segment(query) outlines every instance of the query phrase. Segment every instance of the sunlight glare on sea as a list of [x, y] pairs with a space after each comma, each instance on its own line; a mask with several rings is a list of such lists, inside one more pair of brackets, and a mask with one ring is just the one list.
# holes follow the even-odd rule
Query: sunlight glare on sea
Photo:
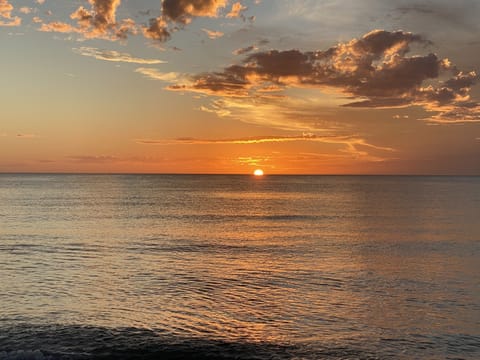
[[136, 353], [152, 358], [195, 354], [199, 357], [250, 358], [254, 354], [259, 358], [418, 358], [427, 359], [450, 358], [474, 359], [480, 357], [480, 223], [480, 177], [266, 176], [260, 181], [252, 176], [176, 175], [5, 175], [0, 175], [0, 358], [13, 358], [20, 353], [56, 358], [129, 357]]

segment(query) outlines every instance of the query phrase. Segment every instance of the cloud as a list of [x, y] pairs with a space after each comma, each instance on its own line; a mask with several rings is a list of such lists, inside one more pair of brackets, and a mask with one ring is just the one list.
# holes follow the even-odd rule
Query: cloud
[[237, 144], [246, 145], [268, 143], [297, 142], [302, 141], [330, 143], [340, 143], [357, 144], [370, 147], [381, 150], [388, 151], [394, 151], [394, 149], [387, 147], [380, 147], [369, 144], [363, 139], [357, 137], [347, 136], [320, 136], [310, 133], [304, 133], [299, 136], [263, 136], [242, 138], [226, 139], [201, 139], [188, 137], [171, 140], [159, 139], [161, 140], [149, 139], [136, 139], [135, 142], [139, 144], [152, 145], [192, 144]]
[[87, 38], [98, 38], [112, 40], [122, 40], [126, 39], [128, 34], [137, 34], [137, 27], [134, 20], [128, 18], [118, 22], [116, 20], [116, 12], [121, 3], [121, 0], [87, 0], [91, 8], [86, 8], [82, 6], [78, 7], [74, 12], [70, 14], [70, 18], [76, 21], [76, 25], [72, 25], [65, 22], [56, 21], [42, 24], [39, 30], [41, 31], [71, 33], [78, 33]]
[[151, 59], [137, 58], [127, 53], [121, 53], [116, 51], [110, 50], [105, 50], [89, 47], [82, 47], [78, 48], [74, 48], [73, 51], [78, 54], [85, 56], [92, 57], [96, 59], [101, 60], [115, 62], [121, 62], [141, 64], [157, 64], [164, 63], [166, 62], [161, 60], [155, 59]]
[[5, 19], [10, 19], [11, 17], [11, 12], [13, 11], [13, 7], [9, 2], [8, 0], [0, 0], [0, 17], [7, 18]]
[[0, 19], [0, 27], [11, 27], [20, 26], [21, 24], [21, 18], [17, 17], [15, 17], [10, 20], [6, 21]]
[[251, 45], [246, 47], [237, 49], [232, 52], [235, 55], [242, 55], [258, 49], [255, 45]]
[[102, 166], [109, 164], [153, 164], [178, 161], [178, 159], [169, 159], [164, 157], [146, 156], [127, 156], [123, 157], [112, 155], [100, 154], [102, 155], [76, 155], [66, 156], [65, 159], [69, 162], [77, 164], [98, 164]]
[[21, 18], [12, 16], [13, 7], [9, 2], [8, 0], [0, 0], [0, 26], [10, 27], [13, 26], [19, 26], [21, 23]]
[[125, 40], [129, 34], [134, 35], [138, 34], [138, 29], [134, 20], [127, 18], [128, 19], [124, 19], [119, 23], [117, 23], [117, 25], [114, 31], [115, 33], [115, 37], [118, 39]]
[[[41, 28], [40, 26], [39, 31], [46, 32], [52, 32], [67, 33], [78, 32], [80, 31], [68, 23], [53, 21], [55, 22], [46, 23], [42, 23]], [[39, 21], [34, 21], [37, 22]]]
[[441, 111], [427, 118], [423, 119], [431, 123], [440, 124], [453, 124], [476, 123], [480, 123], [480, 106], [476, 104], [472, 107], [461, 107], [463, 106], [452, 107], [451, 110]]
[[162, 5], [162, 13], [165, 19], [175, 22], [185, 24], [191, 22], [192, 18], [200, 16], [205, 17], [216, 17], [219, 10], [227, 5], [227, 0], [163, 0]]
[[[217, 17], [218, 11], [226, 6], [228, 0], [163, 0], [161, 7], [162, 16], [150, 19], [148, 26], [141, 27], [143, 34], [146, 38], [163, 42], [170, 40], [172, 33], [179, 30], [178, 24], [183, 26], [191, 22], [194, 17]], [[224, 35], [222, 33], [203, 29], [211, 39], [217, 38]]]
[[170, 40], [171, 34], [167, 27], [167, 23], [161, 18], [153, 18], [149, 20], [149, 26], [142, 28], [143, 35], [147, 38], [160, 41], [160, 42], [164, 42]]
[[108, 163], [120, 161], [119, 157], [108, 155], [102, 155], [94, 156], [84, 155], [80, 155], [78, 156], [68, 156], [67, 159], [68, 159], [75, 162], [84, 163]]
[[88, 0], [91, 6], [91, 10], [88, 10], [81, 6], [71, 15], [71, 19], [75, 19], [85, 28], [92, 28], [91, 32], [103, 34], [110, 28], [115, 25], [115, 21], [116, 11], [122, 0]]
[[38, 138], [38, 136], [34, 134], [29, 134], [19, 133], [15, 136], [18, 138], [25, 139], [29, 139]]
[[[95, 38], [113, 40], [125, 40], [130, 35], [135, 35], [140, 32], [145, 38], [162, 42], [170, 40], [172, 33], [181, 29], [197, 17], [218, 17], [220, 9], [226, 8], [228, 0], [162, 0], [161, 5], [161, 16], [149, 19], [148, 24], [144, 25], [137, 25], [133, 19], [127, 18], [117, 22], [116, 15], [122, 0], [88, 0], [89, 7], [80, 6], [70, 14], [70, 19], [76, 23], [72, 24], [62, 21], [57, 21], [46, 23], [40, 27], [40, 31], [71, 33], [77, 33], [88, 39]], [[221, 32], [203, 29], [212, 40], [224, 35]], [[231, 9], [241, 11], [245, 8], [235, 3]], [[10, 8], [5, 8], [6, 13], [10, 14]], [[0, 0], [7, 3], [6, 0]]]
[[228, 18], [235, 18], [240, 16], [242, 12], [246, 10], [248, 8], [244, 6], [239, 2], [235, 2], [232, 6], [231, 11], [225, 16]]
[[152, 68], [146, 68], [142, 67], [136, 69], [135, 72], [139, 73], [151, 79], [158, 80], [171, 83], [178, 81], [181, 77], [180, 73], [172, 72], [164, 73]]
[[207, 34], [210, 39], [216, 39], [221, 37], [224, 36], [224, 33], [219, 31], [214, 31], [206, 29], [202, 29], [202, 31], [203, 31]]
[[189, 91], [224, 97], [245, 98], [255, 96], [262, 96], [262, 89], [274, 86], [284, 89], [293, 88], [301, 88], [316, 89], [323, 92], [337, 91], [345, 98], [349, 99], [342, 106], [360, 108], [391, 108], [413, 106], [420, 106], [428, 111], [441, 112], [443, 117], [450, 116], [452, 112], [468, 119], [477, 119], [478, 103], [470, 101], [470, 88], [478, 82], [479, 77], [474, 71], [466, 73], [460, 71], [446, 59], [441, 59], [435, 54], [409, 56], [411, 46], [424, 47], [431, 43], [419, 35], [401, 31], [374, 30], [366, 34], [361, 38], [338, 44], [326, 50], [309, 51], [291, 50], [280, 51], [274, 50], [259, 52], [248, 55], [240, 64], [232, 65], [218, 72], [203, 73], [190, 76], [188, 82], [171, 85], [168, 89], [176, 91]]
[[24, 7], [26, 6], [19, 8], [19, 12], [23, 13], [24, 14], [30, 14], [33, 10], [32, 8], [28, 7]]
[[301, 142], [316, 142], [326, 144], [340, 145], [337, 155], [345, 156], [366, 161], [378, 162], [387, 160], [387, 157], [379, 155], [373, 155], [366, 150], [383, 153], [388, 153], [395, 152], [395, 149], [388, 147], [377, 146], [370, 144], [363, 138], [356, 136], [320, 136], [310, 133], [305, 133], [300, 136], [266, 136], [231, 139], [209, 139], [187, 138], [178, 138], [173, 140], [163, 139], [135, 139], [135, 143], [143, 145], [161, 145], [165, 146], [172, 145], [252, 145], [270, 143]]

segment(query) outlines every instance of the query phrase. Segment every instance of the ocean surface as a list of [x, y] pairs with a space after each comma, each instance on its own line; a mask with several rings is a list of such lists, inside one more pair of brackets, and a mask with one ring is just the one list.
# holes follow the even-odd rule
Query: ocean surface
[[287, 176], [139, 175], [4, 175], [0, 175], [0, 359], [204, 359], [480, 359], [480, 177]]

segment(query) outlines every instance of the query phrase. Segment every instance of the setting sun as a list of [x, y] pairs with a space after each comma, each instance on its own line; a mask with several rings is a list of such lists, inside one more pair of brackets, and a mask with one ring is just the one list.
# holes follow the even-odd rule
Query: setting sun
[[263, 176], [264, 174], [263, 170], [260, 169], [256, 169], [253, 173], [254, 176]]

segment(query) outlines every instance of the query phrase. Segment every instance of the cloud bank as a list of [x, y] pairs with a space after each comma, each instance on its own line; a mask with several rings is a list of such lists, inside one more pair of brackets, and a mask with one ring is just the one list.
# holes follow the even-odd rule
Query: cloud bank
[[[88, 6], [80, 6], [70, 14], [70, 18], [75, 23], [61, 21], [45, 22], [39, 19], [42, 24], [39, 30], [46, 32], [77, 33], [88, 39], [98, 38], [112, 40], [125, 40], [130, 35], [142, 34], [145, 38], [161, 42], [165, 42], [171, 39], [172, 33], [181, 29], [198, 17], [208, 17], [213, 18], [221, 16], [228, 18], [243, 17], [242, 13], [248, 9], [239, 2], [233, 3], [230, 11], [226, 14], [220, 14], [221, 10], [227, 7], [229, 0], [162, 0], [160, 8], [160, 16], [149, 19], [147, 24], [137, 24], [133, 19], [127, 18], [117, 22], [116, 17], [117, 11], [121, 4], [121, 0], [88, 0]], [[0, 0], [0, 19], [3, 13], [9, 20], [12, 7], [7, 0]], [[222, 33], [218, 31], [209, 30], [208, 34], [210, 38], [220, 37]]]
[[412, 46], [422, 49], [431, 43], [419, 35], [401, 31], [374, 30], [357, 39], [344, 43], [340, 43], [328, 49], [303, 52], [295, 49], [283, 51], [273, 50], [258, 52], [248, 55], [241, 63], [229, 66], [218, 72], [203, 73], [190, 76], [189, 82], [172, 84], [168, 89], [176, 91], [188, 91], [223, 97], [239, 98], [266, 97], [269, 89], [284, 90], [291, 88], [305, 88], [328, 92], [335, 91], [341, 93], [344, 98], [351, 99], [342, 106], [360, 108], [388, 108], [418, 106], [436, 113], [427, 120], [444, 123], [466, 121], [480, 121], [480, 105], [471, 99], [470, 92], [472, 86], [478, 82], [479, 77], [475, 71], [465, 72], [458, 69], [447, 59], [442, 59], [433, 53], [422, 55], [410, 55]]

